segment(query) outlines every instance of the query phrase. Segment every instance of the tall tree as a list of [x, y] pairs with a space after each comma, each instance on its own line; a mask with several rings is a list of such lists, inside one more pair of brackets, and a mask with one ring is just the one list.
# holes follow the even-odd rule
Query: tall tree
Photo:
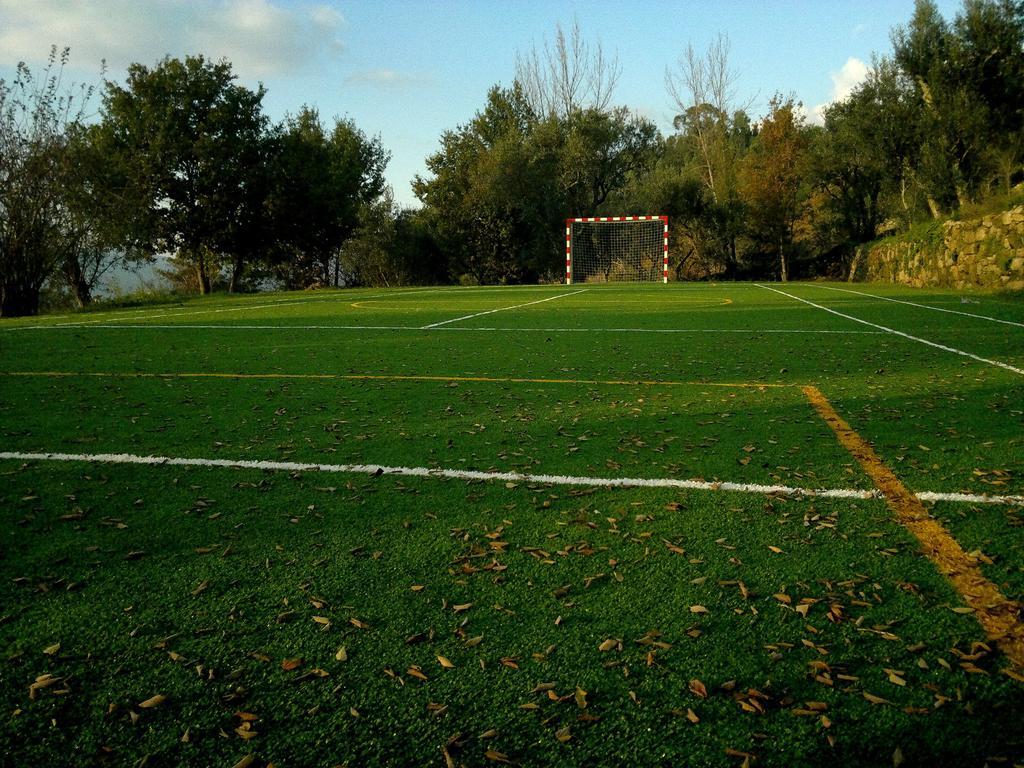
[[675, 69], [666, 69], [665, 84], [677, 112], [676, 128], [691, 136], [698, 151], [701, 164], [701, 176], [714, 202], [723, 203], [735, 195], [738, 158], [736, 144], [730, 140], [730, 116], [743, 109], [736, 105], [736, 82], [739, 74], [730, 65], [730, 42], [727, 36], [719, 35], [701, 56], [691, 44], [679, 59]]
[[593, 216], [605, 202], [611, 192], [624, 186], [631, 176], [644, 174], [653, 166], [660, 150], [661, 139], [652, 121], [632, 114], [625, 106], [604, 112], [593, 109], [577, 111], [566, 117], [565, 144], [561, 152], [559, 176], [567, 204], [566, 213], [574, 215]]
[[928, 119], [924, 120], [918, 174], [928, 196], [929, 207], [936, 218], [986, 192], [1000, 165], [1011, 170], [1020, 159], [1020, 134], [1024, 121], [1024, 4], [1018, 0], [966, 0], [961, 14], [950, 24], [941, 15], [933, 0], [918, 0], [910, 23], [893, 31], [894, 58], [914, 84]]
[[484, 108], [468, 123], [441, 135], [441, 148], [426, 159], [429, 177], [416, 177], [413, 187], [424, 208], [424, 217], [443, 248], [450, 254], [452, 275], [468, 274], [476, 282], [506, 282], [527, 279], [522, 270], [540, 244], [548, 242], [544, 229], [551, 223], [544, 205], [557, 205], [555, 189], [557, 152], [564, 140], [561, 122], [554, 116], [544, 122], [544, 129], [535, 135], [538, 121], [520, 86], [515, 83], [511, 89], [491, 87]]
[[874, 239], [879, 225], [886, 215], [900, 215], [909, 220], [914, 213], [907, 192], [908, 180], [917, 161], [921, 128], [920, 113], [912, 85], [890, 60], [882, 60], [875, 63], [864, 82], [846, 99], [832, 105], [826, 110], [824, 128], [810, 150], [810, 172], [828, 208], [835, 218], [839, 235], [845, 248]]
[[798, 114], [794, 101], [777, 95], [770, 101], [770, 112], [761, 123], [759, 134], [744, 162], [740, 176], [741, 192], [747, 203], [752, 232], [767, 249], [775, 252], [780, 280], [787, 281], [790, 274], [790, 248], [793, 242], [794, 229], [800, 210], [806, 147], [802, 118]]
[[18, 64], [13, 82], [0, 80], [0, 316], [14, 316], [38, 313], [42, 285], [63, 265], [76, 262], [76, 252], [85, 245], [92, 234], [91, 221], [72, 214], [70, 204], [75, 148], [71, 137], [82, 122], [92, 89], [84, 86], [62, 87], [62, 76], [69, 57], [68, 49], [59, 52], [53, 48], [47, 65], [37, 77], [23, 62]]
[[691, 230], [692, 234], [700, 233], [705, 242], [692, 246], [710, 256], [730, 275], [737, 269], [738, 255], [737, 241], [743, 230], [743, 212], [738, 190], [738, 174], [741, 161], [753, 137], [746, 106], [737, 104], [736, 85], [739, 75], [730, 62], [731, 43], [726, 35], [719, 35], [702, 55], [690, 44], [674, 68], [666, 68], [665, 85], [677, 113], [673, 123], [679, 137], [674, 155], [687, 166], [687, 175], [698, 179], [703, 186], [708, 204], [704, 209], [702, 225]]
[[201, 294], [211, 290], [211, 270], [220, 258], [238, 258], [239, 241], [230, 234], [232, 223], [247, 221], [253, 170], [261, 165], [267, 121], [262, 111], [263, 88], [253, 91], [237, 84], [229, 62], [212, 63], [201, 56], [189, 56], [184, 61], [167, 57], [151, 69], [138, 63], [130, 66], [125, 86], [107, 82], [99, 141], [119, 177], [106, 180], [113, 185], [112, 194], [125, 203], [122, 211], [124, 246], [152, 254], [169, 253], [194, 269]]
[[275, 229], [276, 254], [274, 258], [279, 273], [291, 287], [304, 287], [314, 284], [338, 284], [341, 276], [338, 251], [359, 226], [361, 209], [379, 199], [385, 189], [383, 174], [390, 156], [377, 137], [368, 138], [352, 121], [337, 119], [330, 131], [324, 127], [315, 108], [303, 107], [296, 116], [287, 119], [281, 129], [272, 172], [273, 176], [269, 213]]
[[541, 49], [535, 47], [527, 54], [518, 53], [516, 58], [515, 79], [526, 101], [538, 117], [553, 116], [564, 118], [579, 110], [594, 109], [602, 113], [608, 109], [621, 73], [621, 66], [616, 55], [607, 55], [600, 40], [591, 43], [584, 37], [578, 19], [574, 18], [568, 33], [557, 23], [553, 42], [544, 41]]
[[426, 160], [431, 177], [417, 179], [413, 186], [440, 241], [453, 256], [452, 273], [470, 275], [479, 282], [512, 282], [551, 279], [560, 274], [564, 244], [562, 224], [568, 215], [594, 215], [614, 192], [654, 165], [662, 142], [654, 125], [624, 109], [576, 109], [567, 115], [537, 116], [518, 81], [511, 89], [491, 88], [486, 105], [470, 123], [442, 135], [442, 148]]

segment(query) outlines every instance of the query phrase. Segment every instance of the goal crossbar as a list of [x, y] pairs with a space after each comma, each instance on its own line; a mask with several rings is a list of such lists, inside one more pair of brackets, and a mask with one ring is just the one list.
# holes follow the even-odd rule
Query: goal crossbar
[[661, 215], [634, 215], [628, 216], [576, 217], [566, 219], [566, 284], [585, 282], [640, 281], [655, 281], [668, 282], [668, 217]]

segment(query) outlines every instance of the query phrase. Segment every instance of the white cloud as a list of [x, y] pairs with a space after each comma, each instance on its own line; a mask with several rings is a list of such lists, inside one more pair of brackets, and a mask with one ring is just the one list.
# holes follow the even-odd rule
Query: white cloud
[[832, 88], [829, 101], [814, 107], [806, 116], [810, 123], [820, 125], [824, 123], [824, 112], [832, 104], [847, 99], [853, 91], [868, 76], [869, 68], [865, 62], [855, 57], [849, 57], [839, 71], [831, 72]]
[[150, 65], [166, 55], [203, 54], [214, 60], [226, 57], [242, 77], [261, 78], [298, 70], [341, 50], [339, 35], [344, 22], [340, 13], [323, 4], [292, 4], [277, 0], [90, 0], [0, 0], [0, 48], [8, 59], [37, 62], [45, 58], [51, 45], [70, 46], [74, 65], [88, 69], [105, 59], [115, 72], [135, 61]]

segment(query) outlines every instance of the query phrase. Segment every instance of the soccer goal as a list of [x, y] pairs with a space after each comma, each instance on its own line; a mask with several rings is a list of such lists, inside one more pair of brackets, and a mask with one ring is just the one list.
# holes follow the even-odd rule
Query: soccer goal
[[566, 284], [593, 282], [668, 282], [668, 216], [643, 215], [639, 216], [587, 217], [566, 219]]

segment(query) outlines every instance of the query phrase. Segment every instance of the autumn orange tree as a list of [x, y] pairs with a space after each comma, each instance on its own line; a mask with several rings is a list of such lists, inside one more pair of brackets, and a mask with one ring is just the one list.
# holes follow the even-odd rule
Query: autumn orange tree
[[780, 280], [785, 281], [789, 278], [789, 261], [794, 239], [794, 229], [800, 215], [802, 201], [805, 195], [804, 170], [808, 143], [803, 119], [792, 98], [784, 99], [777, 94], [770, 102], [770, 111], [761, 123], [758, 136], [744, 160], [740, 172], [740, 192], [747, 209], [749, 233], [755, 245], [764, 253], [774, 254], [778, 260]]

